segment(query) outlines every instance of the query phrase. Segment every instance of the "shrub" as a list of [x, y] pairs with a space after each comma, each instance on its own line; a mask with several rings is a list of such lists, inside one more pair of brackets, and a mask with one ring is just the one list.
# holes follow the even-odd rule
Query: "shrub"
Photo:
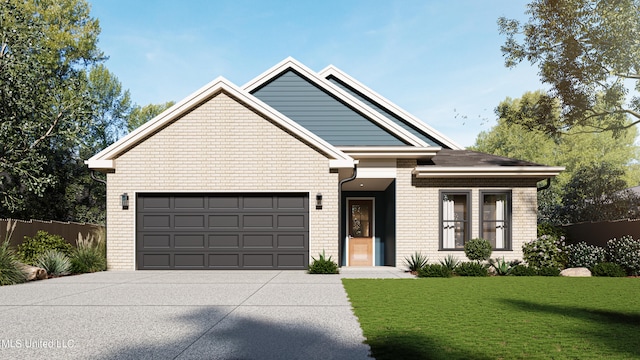
[[323, 253], [319, 255], [318, 259], [312, 257], [313, 261], [310, 265], [308, 272], [311, 274], [338, 274], [339, 272], [338, 265], [332, 260], [330, 255], [328, 258], [325, 255], [324, 249]]
[[451, 271], [449, 272], [454, 272], [460, 262], [457, 258], [450, 254], [443, 260], [440, 260], [439, 264]]
[[428, 264], [423, 267], [417, 270], [417, 277], [443, 277], [447, 278], [452, 276], [452, 271], [447, 267], [441, 264]]
[[38, 266], [46, 270], [48, 274], [57, 276], [66, 275], [70, 273], [71, 264], [70, 260], [66, 255], [59, 251], [55, 250], [49, 250], [39, 257], [36, 263]]
[[477, 238], [469, 240], [464, 246], [464, 250], [465, 254], [469, 260], [476, 261], [483, 261], [489, 259], [491, 255], [492, 251], [492, 247], [489, 241], [481, 238]]
[[460, 276], [488, 276], [488, 270], [486, 265], [478, 262], [461, 262], [457, 267], [455, 273]]
[[498, 258], [494, 259], [489, 259], [489, 264], [491, 268], [493, 268], [495, 274], [501, 276], [508, 275], [515, 265], [521, 264], [519, 260], [515, 260], [507, 262], [504, 257], [501, 259]]
[[538, 272], [534, 269], [528, 266], [521, 264], [514, 266], [509, 273], [510, 276], [536, 276]]
[[66, 255], [70, 255], [73, 250], [73, 246], [65, 241], [65, 239], [58, 235], [50, 234], [48, 232], [39, 230], [33, 238], [25, 236], [23, 244], [18, 245], [17, 253], [23, 263], [36, 266], [37, 259], [49, 250], [57, 250]]
[[548, 223], [539, 223], [537, 226], [537, 237], [542, 237], [540, 236], [546, 235], [550, 236], [554, 238], [558, 238], [565, 237], [566, 235], [565, 231], [561, 228]]
[[95, 238], [89, 234], [84, 239], [81, 234], [78, 234], [77, 247], [73, 252], [70, 259], [71, 266], [70, 271], [73, 273], [88, 273], [106, 270], [106, 259], [105, 244], [101, 237]]
[[9, 247], [9, 240], [8, 238], [0, 244], [0, 286], [5, 285], [9, 285], [26, 282], [26, 274], [22, 270], [15, 252]]
[[618, 264], [626, 271], [628, 275], [640, 275], [640, 239], [635, 239], [628, 235], [622, 237], [619, 239], [612, 239], [607, 242], [606, 253], [608, 261]]
[[626, 276], [626, 271], [619, 265], [615, 263], [603, 262], [594, 266], [592, 270], [592, 276], [611, 277], [622, 277]]
[[560, 274], [560, 269], [556, 267], [550, 266], [548, 267], [542, 267], [538, 269], [537, 270], [537, 275], [542, 276], [559, 276]]
[[428, 258], [425, 256], [423, 256], [420, 252], [416, 252], [409, 257], [405, 257], [404, 259], [404, 263], [408, 270], [412, 272], [418, 271], [421, 268], [425, 266], [428, 262]]
[[554, 267], [560, 269], [564, 267], [567, 261], [564, 242], [564, 237], [557, 238], [547, 235], [543, 235], [538, 238], [523, 245], [523, 257], [529, 266], [538, 269], [546, 267]]
[[596, 265], [605, 261], [605, 250], [601, 247], [593, 245], [589, 245], [584, 242], [579, 242], [579, 243], [566, 246], [568, 261], [568, 267], [585, 267], [591, 269]]

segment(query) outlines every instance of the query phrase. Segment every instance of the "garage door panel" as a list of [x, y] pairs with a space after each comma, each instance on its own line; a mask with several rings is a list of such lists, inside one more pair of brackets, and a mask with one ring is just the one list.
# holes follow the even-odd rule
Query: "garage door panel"
[[277, 215], [277, 226], [280, 228], [286, 228], [305, 229], [306, 225], [306, 215]]
[[277, 208], [280, 209], [294, 209], [305, 210], [305, 199], [300, 197], [278, 197], [277, 200]]
[[195, 235], [193, 234], [175, 234], [174, 237], [174, 248], [194, 248], [205, 249], [205, 234], [199, 234]]
[[302, 254], [277, 254], [277, 264], [279, 268], [289, 268], [296, 269], [305, 266], [305, 256]]
[[242, 257], [243, 265], [242, 263], [243, 268], [273, 268], [275, 264], [274, 263], [274, 255], [270, 253], [255, 254], [249, 253], [250, 254], [245, 253]]
[[156, 254], [153, 253], [149, 254], [142, 254], [142, 260], [146, 268], [152, 269], [155, 268], [166, 268], [166, 269], [170, 268], [170, 263], [171, 255], [167, 253], [160, 253]]
[[273, 209], [273, 205], [274, 201], [273, 197], [269, 196], [270, 197], [243, 197], [243, 209]]
[[144, 234], [142, 238], [142, 246], [144, 249], [161, 248], [170, 248], [170, 234]]
[[209, 224], [209, 228], [213, 230], [218, 229], [226, 229], [230, 228], [235, 229], [239, 229], [240, 225], [240, 215], [210, 215], [208, 223]]
[[243, 219], [242, 226], [244, 229], [257, 228], [273, 228], [274, 223], [273, 214], [266, 214], [264, 215], [244, 215], [242, 219]]
[[274, 248], [274, 236], [271, 234], [244, 234], [243, 239], [243, 248], [247, 249], [250, 248], [267, 248], [271, 249]]
[[138, 269], [303, 269], [307, 267], [309, 258], [308, 231], [309, 214], [307, 194], [137, 194], [137, 232], [136, 237]]
[[277, 234], [277, 240], [276, 244], [277, 248], [282, 249], [305, 249], [306, 238], [307, 238], [305, 234], [302, 233], [298, 234]]
[[239, 203], [240, 199], [236, 196], [214, 196], [209, 198], [208, 203], [209, 205], [209, 209], [239, 209]]
[[209, 249], [224, 248], [240, 248], [240, 235], [234, 234], [213, 234], [209, 236]]
[[171, 219], [170, 215], [143, 215], [142, 218], [142, 225], [143, 229], [151, 229], [164, 228], [169, 229], [171, 225]]
[[174, 266], [176, 269], [181, 268], [191, 268], [191, 269], [195, 268], [204, 269], [205, 267], [205, 254], [201, 253], [175, 253], [174, 256]]
[[175, 197], [174, 209], [205, 209], [205, 197]]
[[204, 229], [205, 225], [205, 215], [199, 214], [201, 215], [188, 215], [174, 215], [174, 228], [189, 228]]
[[240, 255], [236, 253], [231, 253], [227, 254], [221, 253], [223, 254], [209, 254], [208, 259], [209, 257], [209, 268], [216, 268], [220, 269], [225, 268], [227, 269], [232, 268], [240, 268]]

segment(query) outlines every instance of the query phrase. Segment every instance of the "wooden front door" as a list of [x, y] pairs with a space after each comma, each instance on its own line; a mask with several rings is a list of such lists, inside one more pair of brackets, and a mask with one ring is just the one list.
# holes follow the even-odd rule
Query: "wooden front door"
[[373, 200], [368, 200], [355, 199], [348, 201], [348, 234], [349, 266], [373, 266]]

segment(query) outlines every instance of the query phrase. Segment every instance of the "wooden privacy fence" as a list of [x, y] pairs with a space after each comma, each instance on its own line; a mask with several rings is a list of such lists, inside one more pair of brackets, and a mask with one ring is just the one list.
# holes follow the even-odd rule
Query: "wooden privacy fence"
[[95, 224], [68, 222], [33, 220], [26, 221], [22, 220], [0, 219], [0, 241], [4, 241], [7, 228], [7, 222], [11, 220], [16, 222], [16, 226], [9, 244], [15, 247], [23, 242], [25, 236], [33, 237], [40, 229], [51, 234], [60, 235], [69, 243], [75, 246], [78, 233], [82, 233], [84, 237], [89, 233], [94, 233], [104, 231], [104, 226]]
[[631, 220], [625, 219], [624, 220], [608, 221], [581, 223], [562, 226], [567, 234], [567, 243], [576, 243], [582, 241], [588, 244], [605, 247], [608, 240], [615, 238], [619, 238], [626, 235], [630, 235], [636, 240], [640, 235], [640, 219], [635, 219]]

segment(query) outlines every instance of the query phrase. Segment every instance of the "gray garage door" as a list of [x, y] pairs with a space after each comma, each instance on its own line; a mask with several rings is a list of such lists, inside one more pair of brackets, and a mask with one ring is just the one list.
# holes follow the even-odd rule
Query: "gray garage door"
[[308, 266], [309, 248], [308, 231], [309, 215], [307, 194], [276, 193], [272, 194], [165, 194], [150, 193], [137, 195], [136, 256], [138, 269], [303, 269]]

